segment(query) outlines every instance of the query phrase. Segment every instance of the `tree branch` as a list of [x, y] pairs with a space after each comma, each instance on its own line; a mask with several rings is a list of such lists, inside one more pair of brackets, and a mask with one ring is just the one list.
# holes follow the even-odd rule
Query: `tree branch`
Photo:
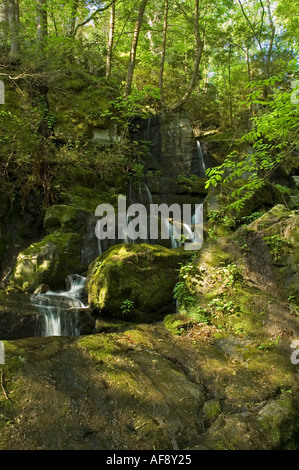
[[73, 37], [75, 37], [78, 29], [83, 26], [85, 25], [93, 19], [95, 18], [95, 17], [98, 13], [106, 10], [109, 9], [112, 4], [115, 3], [115, 0], [112, 0], [109, 4], [104, 7], [100, 7], [93, 12], [90, 16], [80, 23], [78, 23], [74, 29], [73, 33]]

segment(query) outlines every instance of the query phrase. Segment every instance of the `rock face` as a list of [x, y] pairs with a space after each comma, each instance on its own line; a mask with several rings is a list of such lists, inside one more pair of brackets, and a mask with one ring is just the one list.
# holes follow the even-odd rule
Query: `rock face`
[[295, 300], [299, 301], [299, 216], [298, 211], [290, 211], [283, 205], [277, 205], [255, 221], [244, 227], [242, 227], [235, 232], [233, 239], [235, 244], [243, 255], [244, 275], [257, 285], [261, 290], [281, 299], [287, 301], [290, 296]]
[[173, 289], [177, 279], [177, 270], [179, 263], [183, 263], [188, 255], [182, 250], [172, 250], [156, 245], [139, 244], [133, 245], [125, 244], [112, 247], [89, 266], [86, 285], [90, 307], [100, 309], [101, 315], [131, 321], [151, 321], [159, 319], [173, 310]]
[[52, 205], [47, 209], [44, 220], [44, 227], [48, 234], [56, 232], [73, 233], [84, 233], [86, 224], [90, 213], [81, 209], [72, 206], [64, 205]]
[[172, 114], [163, 114], [151, 117], [146, 120], [137, 120], [132, 126], [131, 133], [132, 139], [141, 142], [146, 142], [148, 146], [148, 151], [143, 157], [142, 161], [146, 174], [147, 183], [153, 198], [154, 203], [166, 203], [193, 204], [200, 203], [207, 194], [204, 188], [204, 180], [195, 188], [192, 184], [188, 187], [180, 182], [180, 178], [184, 175], [200, 176], [200, 166], [197, 153], [196, 142], [188, 116], [184, 111]]
[[2, 292], [0, 298], [1, 299], [0, 316], [0, 339], [15, 339], [31, 337], [35, 336], [37, 322], [39, 315], [37, 308], [31, 305], [29, 296], [24, 294], [14, 294], [6, 295]]
[[[32, 304], [29, 295], [20, 293], [7, 294], [1, 293], [0, 298], [1, 305], [0, 308], [0, 340], [5, 340], [29, 338], [39, 336], [42, 320], [41, 313], [37, 306]], [[77, 326], [78, 332], [82, 335], [91, 334], [94, 328], [95, 321], [94, 320], [89, 309], [84, 308], [73, 311], [77, 318]], [[71, 314], [70, 309], [66, 313]], [[62, 309], [62, 315], [64, 312]]]
[[194, 153], [194, 137], [190, 122], [187, 113], [183, 112], [170, 115], [164, 114], [150, 117], [146, 120], [138, 120], [132, 124], [131, 134], [134, 140], [142, 141], [148, 143], [150, 151], [144, 159], [144, 163], [147, 169], [152, 169], [154, 168], [167, 171], [169, 177], [176, 177], [181, 173], [191, 173], [193, 158], [197, 159]]
[[41, 242], [35, 243], [19, 253], [16, 265], [9, 281], [8, 291], [18, 291], [32, 293], [39, 286], [44, 283], [48, 284], [51, 289], [55, 290], [63, 288], [66, 276], [71, 273], [81, 272], [81, 238], [79, 234], [71, 233], [55, 233], [45, 237]]
[[[0, 449], [94, 449], [112, 449], [247, 450], [298, 449], [299, 398], [298, 393], [298, 366], [291, 361], [292, 343], [299, 335], [299, 322], [297, 297], [298, 213], [277, 205], [268, 213], [229, 236], [209, 241], [191, 261], [184, 251], [148, 245], [119, 245], [111, 248], [90, 265], [86, 285], [92, 308], [100, 313], [94, 331], [89, 336], [12, 339], [21, 337], [14, 326], [23, 319], [23, 333], [29, 333], [35, 319], [35, 311], [23, 309], [20, 294], [18, 298], [22, 316], [18, 310], [16, 296], [0, 312], [0, 334], [9, 323], [10, 329], [5, 341], [5, 364], [1, 365], [4, 393], [0, 393]], [[170, 311], [174, 285], [179, 275], [175, 293], [180, 293], [177, 314], [167, 314], [162, 322], [140, 323], [160, 319]], [[138, 326], [123, 320], [139, 321]]]
[[129, 450], [177, 450], [226, 449], [230, 450], [296, 448], [296, 434], [298, 422], [298, 392], [296, 388], [296, 367], [276, 349], [263, 350], [256, 348], [242, 360], [231, 357], [215, 345], [213, 327], [196, 325], [183, 335], [179, 330], [171, 337], [161, 322], [155, 325], [123, 326], [118, 332], [92, 335], [78, 338], [33, 338], [4, 342], [6, 363], [3, 369], [3, 381], [9, 405], [4, 395], [0, 394], [0, 449], [20, 450]]

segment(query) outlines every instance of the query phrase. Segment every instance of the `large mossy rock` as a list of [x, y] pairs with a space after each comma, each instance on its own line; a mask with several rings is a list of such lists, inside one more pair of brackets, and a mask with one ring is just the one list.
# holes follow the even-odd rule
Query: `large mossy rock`
[[44, 226], [47, 233], [61, 232], [68, 233], [83, 233], [90, 213], [86, 211], [76, 207], [65, 205], [52, 205], [47, 209], [44, 220]]
[[290, 297], [299, 302], [299, 215], [298, 211], [290, 211], [283, 205], [280, 204], [275, 206], [269, 211], [251, 223], [238, 229], [233, 236], [232, 240], [237, 251], [239, 251], [238, 263], [242, 266], [242, 270], [245, 278], [250, 279], [259, 289], [283, 300], [287, 301]]
[[160, 319], [173, 308], [173, 289], [178, 277], [179, 264], [184, 263], [189, 255], [182, 250], [171, 250], [158, 245], [138, 244], [121, 244], [113, 247], [99, 257], [89, 266], [86, 285], [90, 307], [101, 310], [101, 315], [131, 321], [142, 321], [146, 322]]
[[10, 278], [7, 291], [18, 291], [32, 293], [36, 288], [42, 284], [46, 284], [53, 290], [65, 288], [65, 277], [72, 273], [79, 273], [82, 271], [81, 260], [81, 238], [79, 234], [69, 233], [54, 233], [45, 237], [42, 241], [35, 243], [19, 253], [15, 267]]

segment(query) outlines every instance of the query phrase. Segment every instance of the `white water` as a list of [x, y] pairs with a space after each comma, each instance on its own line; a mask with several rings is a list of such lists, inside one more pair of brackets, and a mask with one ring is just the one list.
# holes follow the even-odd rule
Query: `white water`
[[174, 225], [169, 222], [169, 219], [164, 219], [164, 223], [166, 231], [166, 233], [168, 236], [170, 240], [171, 244], [171, 248], [177, 248], [181, 246], [181, 244], [179, 240], [181, 234], [177, 231], [176, 227], [172, 226]]
[[199, 162], [199, 166], [200, 174], [204, 176], [206, 175], [206, 169], [204, 157], [202, 151], [200, 142], [197, 139], [197, 153]]
[[144, 183], [144, 184], [148, 198], [148, 200], [149, 204], [153, 204], [153, 200], [152, 195], [146, 183]]
[[58, 292], [48, 291], [43, 294], [32, 294], [30, 299], [32, 304], [36, 306], [40, 313], [40, 316], [38, 322], [36, 336], [79, 336], [80, 333], [78, 327], [78, 310], [86, 307], [83, 302], [80, 300], [84, 291], [84, 286], [86, 278], [76, 274], [68, 276], [66, 280], [67, 286], [67, 290]]

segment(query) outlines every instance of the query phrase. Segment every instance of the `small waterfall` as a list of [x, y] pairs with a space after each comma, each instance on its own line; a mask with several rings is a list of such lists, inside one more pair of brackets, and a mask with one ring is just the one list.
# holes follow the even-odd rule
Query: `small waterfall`
[[206, 167], [204, 158], [203, 153], [202, 151], [200, 142], [197, 139], [197, 151], [199, 166], [199, 172], [200, 176], [206, 177]]
[[150, 139], [150, 133], [151, 121], [151, 117], [148, 118], [147, 129], [147, 140], [149, 143]]
[[101, 240], [99, 238], [98, 241], [98, 256], [100, 256], [103, 252], [101, 244]]
[[171, 248], [177, 248], [181, 246], [181, 244], [179, 240], [180, 236], [175, 227], [170, 223], [169, 219], [164, 219], [164, 223], [166, 231], [170, 240], [171, 246]]
[[149, 204], [153, 204], [153, 200], [152, 195], [149, 189], [147, 184], [145, 182], [144, 184], [146, 191], [148, 199]]
[[188, 241], [189, 242], [193, 242], [194, 240], [194, 234], [191, 229], [189, 225], [185, 223], [183, 223], [183, 230], [184, 234]]
[[45, 293], [32, 294], [30, 298], [31, 304], [37, 307], [41, 315], [38, 320], [36, 336], [79, 336], [78, 321], [79, 320], [78, 313], [80, 309], [87, 308], [82, 301], [84, 294], [84, 286], [86, 278], [75, 274], [67, 276], [66, 281], [66, 291], [48, 291]]

